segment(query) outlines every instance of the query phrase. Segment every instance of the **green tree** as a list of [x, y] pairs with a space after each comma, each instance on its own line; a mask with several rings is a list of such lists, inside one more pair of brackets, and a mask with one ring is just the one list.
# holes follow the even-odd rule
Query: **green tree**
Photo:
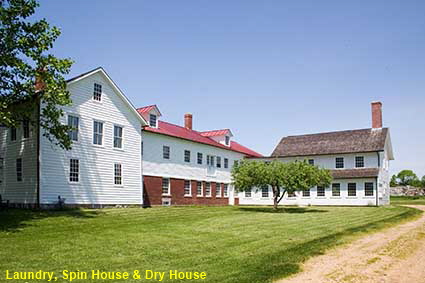
[[392, 175], [390, 182], [390, 187], [394, 187], [398, 186], [397, 178], [396, 175]]
[[[29, 121], [38, 128], [39, 124], [43, 131], [43, 135], [56, 144], [68, 150], [71, 146], [71, 142], [67, 134], [69, 127], [61, 124], [59, 120], [63, 113], [58, 106], [71, 104], [70, 95], [66, 88], [66, 82], [63, 75], [68, 73], [73, 62], [69, 59], [60, 59], [48, 52], [53, 46], [54, 42], [60, 34], [60, 30], [55, 27], [51, 27], [45, 19], [31, 22], [27, 19], [33, 15], [38, 4], [35, 0], [0, 0], [0, 109], [0, 125], [8, 127], [17, 127], [25, 120]], [[34, 87], [37, 79], [38, 88]]]
[[271, 162], [243, 160], [232, 168], [232, 176], [235, 187], [240, 191], [251, 190], [253, 186], [259, 188], [265, 186], [271, 186], [273, 194], [273, 201], [274, 209], [278, 210], [278, 205], [286, 192], [290, 193], [307, 189], [316, 186], [329, 186], [332, 180], [332, 178], [329, 170], [319, 168], [319, 167], [310, 165], [306, 162], [294, 161], [296, 162], [285, 163], [275, 160]]
[[412, 186], [415, 184], [417, 184], [418, 178], [416, 174], [411, 170], [401, 170], [397, 175], [398, 184], [403, 186], [407, 186], [408, 185]]
[[421, 180], [421, 187], [424, 188], [425, 188], [425, 175], [424, 175]]

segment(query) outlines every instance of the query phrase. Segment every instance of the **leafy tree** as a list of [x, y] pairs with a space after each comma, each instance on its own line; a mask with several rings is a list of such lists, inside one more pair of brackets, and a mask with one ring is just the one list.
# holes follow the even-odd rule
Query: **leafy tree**
[[315, 186], [329, 186], [332, 180], [329, 170], [319, 168], [319, 167], [310, 165], [306, 162], [296, 162], [285, 163], [275, 160], [271, 162], [256, 161], [244, 160], [232, 168], [232, 176], [235, 187], [240, 191], [250, 190], [254, 187], [272, 186], [274, 210], [277, 210], [279, 203], [286, 192], [291, 193], [302, 190], [308, 189]]
[[390, 183], [390, 187], [394, 187], [398, 186], [397, 178], [396, 175], [392, 175]]
[[421, 180], [421, 187], [424, 188], [425, 188], [425, 175], [424, 175]]
[[[72, 63], [71, 59], [60, 59], [48, 52], [53, 46], [54, 42], [60, 34], [60, 30], [55, 27], [51, 27], [45, 19], [31, 22], [27, 18], [33, 15], [38, 4], [35, 0], [0, 0], [0, 109], [0, 125], [8, 127], [18, 127], [22, 121], [28, 120], [38, 128], [39, 124], [44, 130], [43, 135], [53, 142], [68, 150], [71, 146], [71, 142], [67, 134], [69, 127], [61, 124], [59, 120], [63, 113], [58, 106], [71, 104], [70, 95], [66, 88], [66, 82], [62, 75], [69, 73]], [[37, 78], [38, 89], [34, 86]]]
[[410, 185], [413, 186], [415, 182], [417, 185], [418, 178], [416, 174], [411, 170], [401, 170], [397, 175], [398, 184], [404, 186]]

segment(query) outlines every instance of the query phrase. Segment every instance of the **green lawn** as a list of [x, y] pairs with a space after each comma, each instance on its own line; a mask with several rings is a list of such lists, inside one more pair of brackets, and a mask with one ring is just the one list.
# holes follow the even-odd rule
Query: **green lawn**
[[[147, 209], [133, 208], [123, 209], [77, 210], [65, 212], [37, 212], [14, 210], [0, 213], [0, 281], [5, 282], [5, 270], [14, 271], [55, 271], [58, 277], [64, 269], [86, 271], [97, 269], [105, 271], [127, 271], [151, 269], [155, 271], [165, 271], [174, 270], [207, 272], [207, 278], [202, 282], [270, 282], [274, 279], [287, 276], [300, 270], [300, 264], [309, 257], [322, 253], [327, 248], [351, 240], [359, 234], [382, 228], [415, 216], [419, 214], [418, 210], [405, 207], [391, 206], [387, 207], [333, 207], [287, 208], [284, 213], [271, 213], [271, 207], [163, 207]], [[121, 282], [155, 282], [152, 280], [127, 280]], [[95, 280], [94, 282], [116, 282], [113, 280]], [[89, 280], [76, 280], [75, 282], [92, 282]], [[19, 282], [12, 279], [6, 282]], [[65, 282], [62, 278], [57, 282]]]
[[402, 205], [406, 204], [415, 205], [425, 205], [425, 196], [391, 196], [390, 203], [396, 205]]

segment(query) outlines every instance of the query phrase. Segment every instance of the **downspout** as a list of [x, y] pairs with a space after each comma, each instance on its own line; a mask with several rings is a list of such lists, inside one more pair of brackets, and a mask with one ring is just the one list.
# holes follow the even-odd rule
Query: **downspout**
[[[378, 177], [375, 177], [375, 181], [376, 193], [376, 206], [379, 206], [378, 201]], [[378, 150], [377, 154], [378, 160], [378, 175], [379, 177], [380, 167], [381, 166], [380, 163], [381, 163], [380, 160], [380, 155]]]

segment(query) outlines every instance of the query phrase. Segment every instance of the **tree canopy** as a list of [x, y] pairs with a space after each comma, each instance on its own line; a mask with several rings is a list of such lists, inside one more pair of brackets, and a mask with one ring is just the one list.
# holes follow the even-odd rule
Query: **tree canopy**
[[403, 186], [424, 187], [425, 187], [425, 176], [423, 176], [421, 180], [419, 179], [415, 173], [411, 170], [402, 170], [397, 174], [392, 176], [391, 178], [390, 187]]
[[[22, 121], [29, 121], [34, 125], [40, 125], [44, 130], [43, 135], [53, 142], [68, 150], [71, 146], [71, 142], [68, 136], [69, 127], [61, 124], [59, 120], [63, 113], [58, 106], [71, 104], [70, 95], [66, 88], [66, 82], [62, 75], [68, 74], [72, 63], [71, 59], [60, 59], [48, 52], [52, 48], [53, 44], [60, 34], [60, 30], [56, 27], [51, 27], [45, 19], [31, 22], [27, 19], [33, 15], [38, 4], [35, 0], [0, 0], [0, 109], [0, 125], [8, 127], [18, 127]], [[38, 82], [38, 88], [34, 85]]]
[[260, 188], [264, 186], [272, 186], [274, 205], [275, 210], [286, 192], [291, 193], [311, 188], [315, 186], [329, 186], [332, 180], [332, 178], [329, 170], [324, 169], [311, 165], [304, 161], [298, 161], [285, 163], [275, 160], [268, 162], [261, 161], [243, 160], [232, 168], [232, 176], [235, 187], [240, 191], [250, 190], [254, 187]]

